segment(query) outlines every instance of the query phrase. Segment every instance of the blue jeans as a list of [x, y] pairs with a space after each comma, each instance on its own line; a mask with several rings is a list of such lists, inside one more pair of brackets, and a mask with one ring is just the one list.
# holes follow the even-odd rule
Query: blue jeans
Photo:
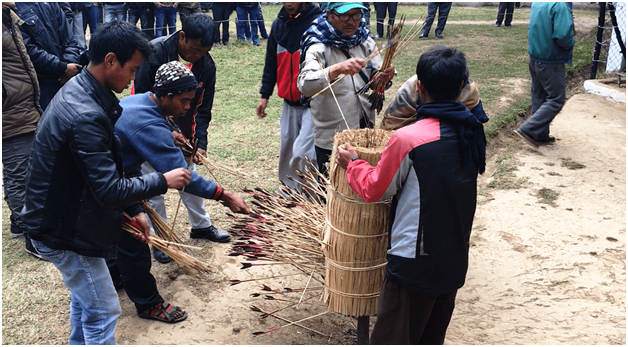
[[163, 6], [159, 8], [156, 7], [154, 11], [155, 13], [155, 17], [156, 25], [155, 29], [156, 37], [166, 36], [166, 29], [168, 29], [168, 34], [173, 34], [176, 30], [176, 16], [177, 12], [176, 8], [172, 7], [167, 7]]
[[[244, 8], [239, 6], [236, 8], [237, 18], [237, 38], [242, 41], [247, 40], [258, 40], [258, 19], [259, 5], [256, 7], [248, 8]], [[249, 24], [249, 16], [250, 18], [250, 27]]]
[[2, 140], [3, 183], [5, 199], [11, 211], [10, 219], [12, 228], [18, 228], [23, 230], [23, 224], [21, 218], [21, 213], [24, 203], [27, 169], [33, 141], [34, 137], [34, 132], [20, 135], [7, 139]]
[[65, 286], [71, 291], [70, 316], [71, 330], [69, 340], [70, 344], [92, 344], [96, 345], [116, 343], [114, 333], [121, 310], [117, 293], [113, 285], [105, 260], [101, 258], [83, 256], [71, 251], [51, 249], [39, 241], [32, 239], [33, 246], [42, 257], [54, 264], [57, 269], [61, 272]]
[[88, 24], [90, 28], [90, 35], [93, 35], [97, 28], [99, 13], [99, 7], [96, 5], [92, 5], [83, 9], [83, 31], [86, 31]]
[[126, 6], [123, 2], [119, 4], [104, 4], [104, 22], [109, 22], [113, 20], [117, 20], [126, 21], [127, 19], [127, 11]]

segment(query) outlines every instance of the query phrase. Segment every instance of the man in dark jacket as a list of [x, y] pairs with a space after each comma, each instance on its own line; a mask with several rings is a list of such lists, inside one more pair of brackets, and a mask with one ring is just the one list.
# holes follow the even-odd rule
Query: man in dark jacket
[[[21, 216], [24, 200], [28, 162], [37, 124], [43, 111], [39, 105], [39, 88], [36, 73], [23, 42], [19, 27], [21, 20], [10, 8], [2, 4], [2, 16], [3, 34], [2, 67], [2, 147], [3, 181], [5, 199], [11, 211], [10, 218], [11, 225], [10, 233], [13, 238], [17, 238], [23, 235], [23, 225]], [[30, 240], [26, 239], [26, 251], [30, 254], [38, 256], [33, 250]]]
[[30, 57], [37, 73], [41, 93], [40, 100], [41, 107], [45, 110], [50, 101], [65, 82], [78, 72], [81, 49], [75, 39], [67, 18], [58, 3], [52, 2], [17, 2], [15, 11], [24, 22], [21, 26], [22, 35]]
[[385, 345], [416, 344], [443, 344], [447, 328], [453, 312], [457, 290], [464, 285], [468, 264], [469, 240], [475, 211], [477, 195], [477, 176], [485, 171], [485, 142], [482, 123], [460, 102], [456, 102], [469, 77], [466, 59], [462, 52], [445, 46], [433, 46], [422, 54], [417, 65], [417, 89], [424, 103], [417, 111], [417, 122], [395, 131], [375, 168], [359, 157], [349, 144], [345, 150], [338, 146], [337, 164], [346, 169], [346, 178], [351, 187], [367, 202], [381, 201], [392, 198], [386, 272], [378, 303], [377, 318], [371, 337], [371, 344]]
[[531, 77], [531, 116], [514, 131], [534, 147], [555, 143], [555, 137], [550, 136], [550, 124], [565, 104], [565, 63], [572, 65], [572, 53], [575, 42], [573, 35], [573, 20], [571, 10], [565, 2], [538, 2], [532, 4], [528, 33], [529, 49], [529, 69]]
[[310, 3], [286, 2], [273, 23], [268, 41], [265, 64], [260, 91], [261, 99], [256, 109], [258, 117], [262, 118], [266, 117], [266, 106], [276, 84], [278, 96], [284, 99], [280, 123], [281, 143], [278, 168], [279, 180], [292, 189], [299, 189], [301, 185], [291, 180], [286, 176], [295, 176], [295, 170], [304, 171], [305, 163], [305, 156], [311, 159], [315, 167], [317, 167], [310, 109], [300, 104], [301, 93], [297, 87], [297, 78], [299, 74], [300, 46], [301, 35], [309, 28], [312, 21], [322, 14], [322, 9]]
[[[216, 66], [209, 52], [214, 42], [218, 41], [218, 36], [213, 19], [205, 14], [194, 14], [185, 21], [181, 30], [169, 36], [157, 38], [151, 42], [155, 52], [150, 58], [143, 62], [136, 74], [134, 93], [153, 91], [156, 72], [161, 65], [171, 61], [180, 61], [190, 69], [198, 82], [196, 93], [190, 103], [191, 107], [184, 116], [174, 120], [178, 129], [172, 129], [176, 144], [182, 145], [187, 141], [198, 140], [198, 154], [206, 157], [207, 141], [207, 129], [211, 118], [216, 82]], [[188, 210], [188, 214], [192, 227], [190, 238], [203, 238], [218, 242], [229, 242], [229, 234], [219, 230], [212, 225], [210, 217], [205, 208], [204, 199], [184, 192], [182, 196], [182, 200]], [[151, 206], [165, 219], [167, 219], [163, 196], [158, 196], [150, 200]], [[155, 249], [156, 259], [163, 263], [171, 260], [158, 250]], [[151, 166], [145, 164], [143, 168], [144, 173], [152, 171]], [[195, 163], [190, 170], [195, 171]]]
[[168, 188], [180, 188], [190, 181], [190, 172], [182, 168], [164, 173], [154, 173], [130, 179], [125, 178], [119, 140], [114, 133], [114, 124], [122, 112], [117, 97], [113, 92], [120, 93], [129, 85], [144, 56], [149, 56], [151, 48], [139, 29], [126, 22], [113, 21], [100, 26], [90, 41], [89, 66], [65, 85], [43, 114], [38, 126], [29, 163], [25, 202], [22, 215], [26, 233], [31, 237], [34, 248], [44, 258], [52, 262], [61, 272], [66, 286], [71, 292], [70, 314], [71, 330], [69, 344], [115, 344], [114, 332], [120, 312], [118, 297], [105, 262], [105, 258], [114, 258], [123, 215], [128, 215], [143, 228], [145, 233], [142, 237], [146, 240], [150, 232], [139, 201], [166, 192]]

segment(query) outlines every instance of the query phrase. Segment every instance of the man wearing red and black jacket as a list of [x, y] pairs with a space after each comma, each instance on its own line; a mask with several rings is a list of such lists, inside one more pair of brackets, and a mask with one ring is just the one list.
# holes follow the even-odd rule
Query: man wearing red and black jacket
[[464, 285], [468, 264], [469, 242], [477, 199], [477, 175], [484, 172], [486, 143], [482, 123], [460, 102], [455, 102], [469, 79], [466, 58], [462, 52], [445, 46], [434, 46], [422, 54], [417, 65], [417, 89], [424, 104], [417, 109], [417, 122], [396, 131], [375, 168], [357, 157], [357, 153], [347, 144], [345, 150], [338, 148], [337, 164], [346, 169], [346, 178], [351, 187], [368, 203], [393, 198], [390, 214], [386, 275], [380, 294], [377, 312], [377, 320], [371, 336], [371, 344], [443, 344], [447, 328], [453, 312], [457, 290]]
[[284, 2], [284, 5], [272, 25], [267, 47], [262, 83], [260, 91], [261, 99], [257, 107], [257, 115], [261, 118], [266, 117], [266, 106], [276, 84], [277, 86], [277, 95], [284, 99], [280, 123], [281, 143], [278, 168], [279, 180], [291, 188], [299, 189], [299, 184], [290, 180], [286, 176], [295, 176], [295, 170], [304, 171], [306, 156], [311, 160], [316, 168], [316, 156], [314, 145], [311, 116], [309, 107], [302, 106], [300, 102], [301, 93], [297, 87], [297, 78], [299, 74], [300, 48], [301, 35], [308, 29], [312, 21], [322, 14], [322, 9], [310, 3]]

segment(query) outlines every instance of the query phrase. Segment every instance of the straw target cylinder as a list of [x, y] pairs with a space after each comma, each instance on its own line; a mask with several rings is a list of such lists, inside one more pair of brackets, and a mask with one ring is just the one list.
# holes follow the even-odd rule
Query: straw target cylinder
[[346, 180], [346, 171], [335, 163], [338, 146], [347, 143], [355, 149], [361, 159], [366, 159], [372, 166], [376, 165], [394, 132], [379, 129], [350, 130], [336, 134], [330, 164], [330, 184], [328, 188], [323, 248], [326, 269], [324, 298], [330, 310], [341, 314], [356, 317], [376, 315], [378, 297], [384, 279], [386, 262], [388, 215], [391, 201], [367, 203], [355, 193]]

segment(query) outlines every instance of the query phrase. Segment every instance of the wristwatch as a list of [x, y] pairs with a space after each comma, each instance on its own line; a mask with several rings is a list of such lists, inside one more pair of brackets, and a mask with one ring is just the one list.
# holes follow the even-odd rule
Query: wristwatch
[[359, 157], [353, 157], [352, 156], [351, 161], [354, 161], [360, 159]]

